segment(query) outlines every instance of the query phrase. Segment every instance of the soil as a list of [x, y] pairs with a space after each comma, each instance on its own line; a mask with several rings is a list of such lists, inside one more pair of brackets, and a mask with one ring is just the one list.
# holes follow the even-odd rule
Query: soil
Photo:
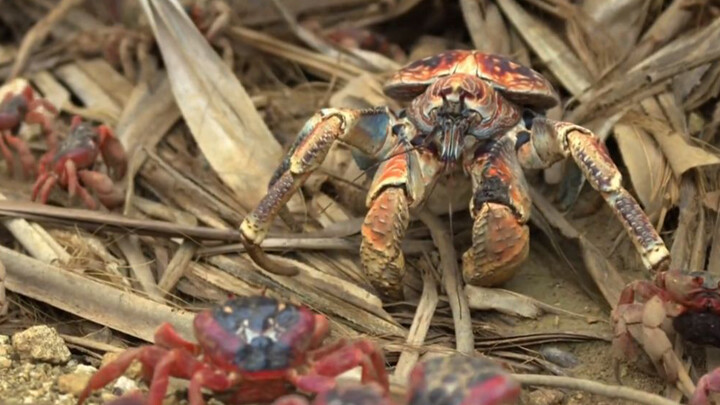
[[[556, 254], [548, 240], [539, 230], [533, 229], [530, 256], [517, 275], [505, 288], [521, 293], [558, 307], [596, 319], [607, 320], [609, 316], [609, 308], [598, 292], [594, 291], [589, 283], [584, 289], [565, 262]], [[10, 367], [3, 368], [0, 361], [0, 404], [74, 404], [74, 397], [67, 393], [67, 380], [62, 384], [58, 384], [58, 379], [63, 375], [88, 373], [87, 366], [78, 366], [89, 359], [80, 353], [73, 352], [73, 359], [63, 367], [14, 359]], [[569, 375], [610, 384], [617, 384], [615, 366], [608, 341], [595, 341], [584, 343], [559, 343], [551, 346], [574, 356], [580, 362], [576, 367], [566, 370]], [[580, 318], [547, 314], [535, 320], [522, 320], [513, 318], [509, 331], [519, 334], [526, 332], [551, 331], [580, 331], [600, 333], [611, 337], [610, 325], [604, 321], [590, 323]], [[601, 206], [599, 210], [588, 217], [576, 220], [578, 227], [589, 230], [586, 236], [606, 252], [611, 252], [614, 237], [622, 230], [607, 209]], [[662, 393], [665, 385], [651, 372], [646, 372], [633, 365], [621, 364], [619, 370], [623, 385], [650, 392]], [[565, 392], [563, 404], [623, 404], [628, 402], [576, 392]], [[612, 255], [612, 261], [621, 269], [638, 268], [622, 262], [638, 260], [626, 245], [626, 239]], [[102, 403], [101, 397], [107, 399], [126, 390], [111, 386], [97, 394], [87, 403], [94, 404]], [[183, 391], [169, 398], [166, 403], [182, 403]], [[627, 279], [641, 277], [637, 271], [622, 270]]]

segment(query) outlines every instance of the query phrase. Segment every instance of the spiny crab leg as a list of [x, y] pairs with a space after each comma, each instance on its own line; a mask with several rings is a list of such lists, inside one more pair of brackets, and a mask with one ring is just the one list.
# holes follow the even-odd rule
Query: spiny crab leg
[[572, 157], [590, 183], [592, 187], [599, 191], [605, 200], [623, 224], [633, 243], [640, 253], [645, 267], [654, 272], [667, 269], [669, 262], [669, 253], [664, 243], [637, 202], [626, 189], [622, 187], [622, 177], [618, 169], [611, 159], [605, 146], [590, 130], [571, 123], [554, 121], [538, 115], [532, 122], [531, 133], [524, 132], [518, 133], [518, 154], [523, 167], [533, 169], [546, 168], [565, 157]]
[[527, 225], [530, 215], [532, 203], [529, 197], [529, 188], [515, 152], [515, 140], [510, 137], [505, 137], [488, 145], [485, 150], [470, 162], [467, 171], [471, 174], [473, 189], [473, 197], [470, 204], [470, 210], [473, 218], [472, 247], [467, 250], [463, 256], [463, 278], [474, 285], [487, 286], [499, 285], [513, 277], [517, 268], [526, 258], [529, 252], [529, 229]]
[[392, 137], [388, 136], [395, 121], [394, 117], [387, 107], [360, 110], [344, 109], [323, 109], [307, 121], [289, 152], [271, 180], [268, 192], [255, 209], [243, 221], [240, 227], [243, 243], [251, 257], [262, 267], [274, 273], [291, 276], [296, 274], [297, 270], [280, 267], [269, 259], [258, 246], [264, 239], [273, 221], [281, 209], [306, 180], [322, 163], [334, 142], [340, 141], [353, 147], [369, 158], [378, 157], [392, 142]]

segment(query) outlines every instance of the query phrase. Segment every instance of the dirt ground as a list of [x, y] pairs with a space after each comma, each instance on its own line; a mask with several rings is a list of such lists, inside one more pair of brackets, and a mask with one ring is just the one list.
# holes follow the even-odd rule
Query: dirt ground
[[[517, 276], [504, 287], [537, 299], [549, 304], [593, 318], [608, 320], [610, 308], [604, 304], [598, 292], [586, 293], [578, 282], [578, 278], [569, 269], [568, 265], [556, 254], [545, 236], [538, 229], [533, 229], [530, 255]], [[60, 376], [81, 373], [88, 357], [74, 350], [72, 360], [64, 366], [54, 366], [47, 364], [13, 360], [10, 367], [0, 368], [0, 404], [74, 404], [74, 397], [67, 392], [77, 391], [87, 377], [79, 377], [79, 382], [72, 382], [72, 378]], [[615, 368], [608, 340], [582, 343], [559, 343], [551, 346], [564, 350], [577, 358], [579, 365], [567, 371], [569, 375], [610, 384], [617, 384]], [[593, 332], [610, 336], [611, 330], [608, 322], [589, 323], [583, 319], [559, 315], [547, 314], [536, 320], [513, 319], [508, 331], [514, 334], [521, 334], [525, 332], [562, 331]], [[592, 230], [586, 236], [606, 251], [610, 251], [614, 237], [621, 230], [609, 211], [603, 207], [587, 218], [576, 219], [587, 223], [580, 229]], [[662, 382], [651, 373], [645, 372], [634, 366], [622, 364], [619, 370], [624, 385], [650, 392], [661, 393], [664, 389]], [[566, 392], [563, 404], [623, 404], [629, 402], [604, 398], [577, 392]], [[623, 241], [618, 249], [611, 255], [619, 268], [624, 269], [623, 274], [628, 279], [640, 277], [641, 273], [627, 270], [628, 263], [636, 260]], [[109, 388], [93, 397], [89, 403], [102, 403], [100, 398], [109, 398], [124, 391], [122, 387]], [[181, 403], [184, 395], [182, 391], [169, 398], [166, 403]], [[532, 346], [531, 350], [540, 350]], [[525, 403], [533, 403], [526, 399]], [[97, 359], [92, 362], [97, 365]]]

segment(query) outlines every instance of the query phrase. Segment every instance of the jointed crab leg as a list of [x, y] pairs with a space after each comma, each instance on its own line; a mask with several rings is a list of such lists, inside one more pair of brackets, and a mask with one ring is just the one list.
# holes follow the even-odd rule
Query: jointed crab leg
[[472, 247], [463, 255], [463, 274], [466, 281], [475, 285], [493, 286], [505, 282], [514, 275], [514, 269], [525, 260], [529, 251], [529, 229], [526, 224], [530, 217], [531, 203], [528, 194], [528, 187], [514, 148], [515, 142], [513, 137], [505, 137], [485, 147], [470, 164], [468, 171], [472, 177], [473, 195], [470, 205], [470, 212], [474, 219]]
[[321, 164], [335, 141], [341, 141], [355, 148], [368, 157], [373, 158], [379, 156], [388, 141], [391, 128], [394, 118], [386, 107], [361, 110], [341, 109], [325, 109], [316, 114], [306, 123], [284, 161], [271, 181], [268, 192], [254, 211], [245, 218], [240, 227], [240, 231], [248, 244], [249, 254], [262, 255], [262, 250], [255, 249], [264, 239], [273, 221], [280, 210], [305, 181]]
[[571, 156], [580, 168], [592, 187], [598, 190], [623, 224], [631, 239], [641, 255], [644, 265], [653, 272], [666, 269], [669, 264], [669, 253], [664, 243], [637, 202], [622, 185], [621, 174], [611, 159], [606, 148], [590, 130], [568, 122], [558, 122], [542, 117], [536, 117], [533, 121], [530, 134], [519, 134], [519, 146], [518, 153], [522, 167], [539, 169], [548, 167], [562, 158]]
[[405, 271], [405, 264], [401, 246], [410, 219], [409, 210], [425, 199], [425, 192], [437, 178], [441, 168], [437, 160], [425, 158], [427, 153], [407, 149], [407, 144], [404, 139], [395, 148], [388, 159], [380, 164], [367, 196], [367, 205], [369, 209], [361, 228], [362, 240], [360, 250], [361, 261], [367, 275], [378, 291], [389, 297], [398, 299], [402, 297], [402, 282]]

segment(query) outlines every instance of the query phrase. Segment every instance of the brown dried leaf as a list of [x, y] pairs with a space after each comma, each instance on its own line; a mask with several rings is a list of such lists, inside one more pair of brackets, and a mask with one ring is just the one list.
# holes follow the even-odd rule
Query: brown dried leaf
[[641, 128], [635, 125], [620, 121], [614, 128], [615, 138], [623, 158], [625, 165], [628, 169], [631, 181], [638, 197], [648, 214], [652, 216], [658, 212], [662, 204], [662, 186], [667, 168], [667, 163], [661, 150], [652, 137]]
[[507, 17], [527, 43], [538, 55], [568, 91], [576, 96], [583, 92], [591, 84], [589, 76], [582, 63], [556, 34], [538, 16], [534, 16], [527, 12], [514, 0], [498, 0], [497, 3]]
[[178, 105], [195, 139], [207, 160], [220, 177], [239, 196], [244, 207], [253, 208], [265, 194], [268, 181], [281, 157], [282, 150], [257, 112], [250, 98], [231, 70], [227, 67], [195, 27], [177, 0], [143, 0], [142, 4], [150, 21], [163, 57]]
[[649, 4], [649, 0], [589, 0], [583, 2], [581, 7], [606, 33], [614, 39], [617, 55], [622, 56], [632, 49], [633, 46], [637, 41], [644, 25], [646, 19]]

